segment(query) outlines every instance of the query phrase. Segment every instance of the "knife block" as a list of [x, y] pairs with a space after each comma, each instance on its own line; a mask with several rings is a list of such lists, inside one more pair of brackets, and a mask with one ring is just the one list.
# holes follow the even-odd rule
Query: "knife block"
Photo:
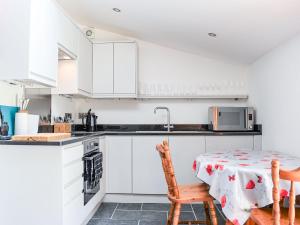
[[69, 123], [54, 123], [54, 133], [71, 133], [71, 124]]

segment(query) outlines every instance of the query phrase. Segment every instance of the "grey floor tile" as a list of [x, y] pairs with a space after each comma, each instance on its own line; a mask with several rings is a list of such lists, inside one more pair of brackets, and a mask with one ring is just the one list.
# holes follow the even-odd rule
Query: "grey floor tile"
[[193, 209], [198, 220], [204, 220], [206, 219], [205, 212], [203, 205], [204, 204], [192, 204]]
[[167, 212], [150, 211], [142, 211], [141, 218], [141, 220], [154, 221], [166, 221], [167, 219]]
[[[202, 204], [193, 204], [192, 206], [196, 215], [197, 219], [199, 220], [203, 220], [207, 219], [205, 217], [205, 212], [204, 208]], [[216, 208], [216, 212], [218, 221], [218, 225], [224, 225], [226, 221], [224, 220], [225, 216], [222, 214], [220, 205], [217, 205]]]
[[139, 225], [165, 225], [166, 223], [166, 221], [147, 221], [141, 220], [139, 223]]
[[116, 210], [114, 214], [112, 219], [117, 220], [136, 220], [155, 221], [166, 221], [167, 217], [167, 213], [166, 212], [150, 211], [130, 211]]
[[141, 205], [143, 204], [139, 203], [119, 203], [117, 209], [124, 210], [141, 210]]
[[117, 206], [117, 203], [104, 203], [100, 205], [100, 206], [94, 215], [93, 218], [104, 219], [110, 219], [113, 213]]
[[[168, 203], [144, 203], [142, 207], [142, 210], [146, 210], [161, 211], [169, 211], [170, 207], [170, 204]], [[181, 211], [192, 211], [191, 205], [189, 204], [185, 204], [181, 206]]]
[[181, 211], [190, 211], [188, 212], [192, 211], [191, 204], [185, 204], [181, 206]]
[[130, 211], [116, 210], [112, 218], [112, 219], [117, 220], [139, 220], [141, 219], [141, 215], [142, 211], [133, 211], [135, 210]]
[[122, 220], [118, 220], [102, 219], [91, 219], [87, 225], [138, 225], [138, 221], [133, 221], [125, 220], [127, 221]]
[[196, 220], [196, 219], [193, 212], [181, 212], [180, 215], [180, 219], [181, 221], [185, 221]]
[[143, 203], [142, 208], [142, 210], [146, 210], [161, 211], [169, 211], [170, 205], [171, 204], [165, 203]]

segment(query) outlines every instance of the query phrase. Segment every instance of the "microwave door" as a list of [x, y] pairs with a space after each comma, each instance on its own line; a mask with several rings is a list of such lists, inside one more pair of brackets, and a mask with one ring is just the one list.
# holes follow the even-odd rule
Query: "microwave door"
[[219, 110], [218, 121], [219, 130], [225, 130], [223, 131], [229, 130], [227, 131], [232, 131], [236, 130], [237, 131], [241, 130], [245, 130], [245, 108], [222, 108]]

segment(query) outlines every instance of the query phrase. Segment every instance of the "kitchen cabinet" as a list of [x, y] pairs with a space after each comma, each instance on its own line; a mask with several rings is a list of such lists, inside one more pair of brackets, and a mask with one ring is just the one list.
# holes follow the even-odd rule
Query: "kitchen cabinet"
[[74, 59], [69, 59], [65, 60], [61, 58], [58, 63], [58, 77], [57, 88], [52, 90], [52, 94], [62, 94], [71, 95], [86, 96], [90, 96], [92, 92], [92, 44], [85, 36], [82, 32], [78, 30], [76, 34], [79, 38], [79, 45], [78, 56]]
[[58, 27], [58, 41], [57, 41], [60, 47], [61, 48], [69, 53], [73, 56], [78, 56], [79, 46], [79, 37], [78, 33], [79, 29], [71, 20], [68, 16], [65, 15], [63, 11], [58, 9], [58, 21], [59, 21], [57, 25]]
[[253, 136], [253, 150], [260, 151], [262, 150], [262, 135], [257, 135]]
[[137, 62], [136, 55], [136, 44], [134, 43], [114, 43], [114, 94], [120, 95], [125, 94], [125, 95], [132, 94], [132, 95], [136, 94], [136, 60]]
[[169, 136], [169, 144], [174, 168], [176, 177], [178, 184], [183, 184], [196, 183], [200, 181], [194, 176], [194, 172], [192, 170], [192, 166], [194, 161], [199, 154], [205, 153], [205, 136]]
[[113, 62], [113, 43], [104, 43], [102, 44], [94, 44], [93, 47], [93, 95], [113, 95], [113, 87], [114, 83], [113, 70], [114, 63]]
[[106, 184], [106, 193], [132, 193], [132, 138], [129, 136], [108, 136], [106, 139], [106, 163], [107, 161], [106, 175], [107, 179]]
[[8, 0], [4, 0], [0, 2], [0, 8], [5, 9], [1, 14], [4, 19], [1, 19], [0, 23], [0, 27], [2, 34], [0, 38], [0, 70], [0, 80], [17, 80], [27, 84], [39, 84], [43, 86], [56, 86], [57, 76], [57, 56], [58, 52], [57, 45], [58, 32], [57, 27], [57, 10], [52, 0], [32, 0], [28, 1]]
[[79, 92], [82, 92], [88, 95], [92, 94], [93, 73], [92, 68], [93, 70], [92, 48], [92, 44], [90, 40], [80, 31], [79, 32], [79, 42], [78, 63], [77, 61], [78, 67], [78, 88]]
[[115, 97], [136, 97], [137, 93], [137, 47], [136, 43], [132, 42], [126, 42], [118, 43], [94, 43], [93, 48], [93, 95], [95, 98], [108, 97], [110, 98]]
[[206, 136], [206, 152], [215, 152], [217, 151], [222, 152], [232, 150], [242, 149], [249, 150], [253, 150], [253, 136]]
[[160, 143], [164, 140], [169, 139], [165, 136], [134, 136], [132, 141], [133, 145], [133, 172], [132, 170], [133, 178], [133, 194], [167, 194], [167, 187], [159, 154], [156, 149], [156, 145]]
[[83, 211], [84, 209], [84, 197], [82, 192], [83, 188], [83, 179], [82, 175], [83, 171], [83, 164], [82, 160], [83, 152], [83, 145], [81, 144], [79, 145], [67, 147], [63, 149], [63, 193], [63, 225], [81, 225], [84, 219]]

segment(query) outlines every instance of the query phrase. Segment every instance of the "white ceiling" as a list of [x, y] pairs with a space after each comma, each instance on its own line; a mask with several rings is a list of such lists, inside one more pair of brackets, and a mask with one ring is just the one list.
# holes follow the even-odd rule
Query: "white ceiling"
[[[297, 34], [300, 30], [300, 0], [57, 0], [74, 19], [83, 24], [89, 26], [104, 29], [173, 48], [189, 52], [203, 55], [220, 57], [244, 63], [250, 63], [273, 48]], [[210, 31], [218, 34], [217, 38], [212, 38], [207, 35]], [[115, 7], [122, 9], [121, 13], [116, 13], [111, 9]]]

